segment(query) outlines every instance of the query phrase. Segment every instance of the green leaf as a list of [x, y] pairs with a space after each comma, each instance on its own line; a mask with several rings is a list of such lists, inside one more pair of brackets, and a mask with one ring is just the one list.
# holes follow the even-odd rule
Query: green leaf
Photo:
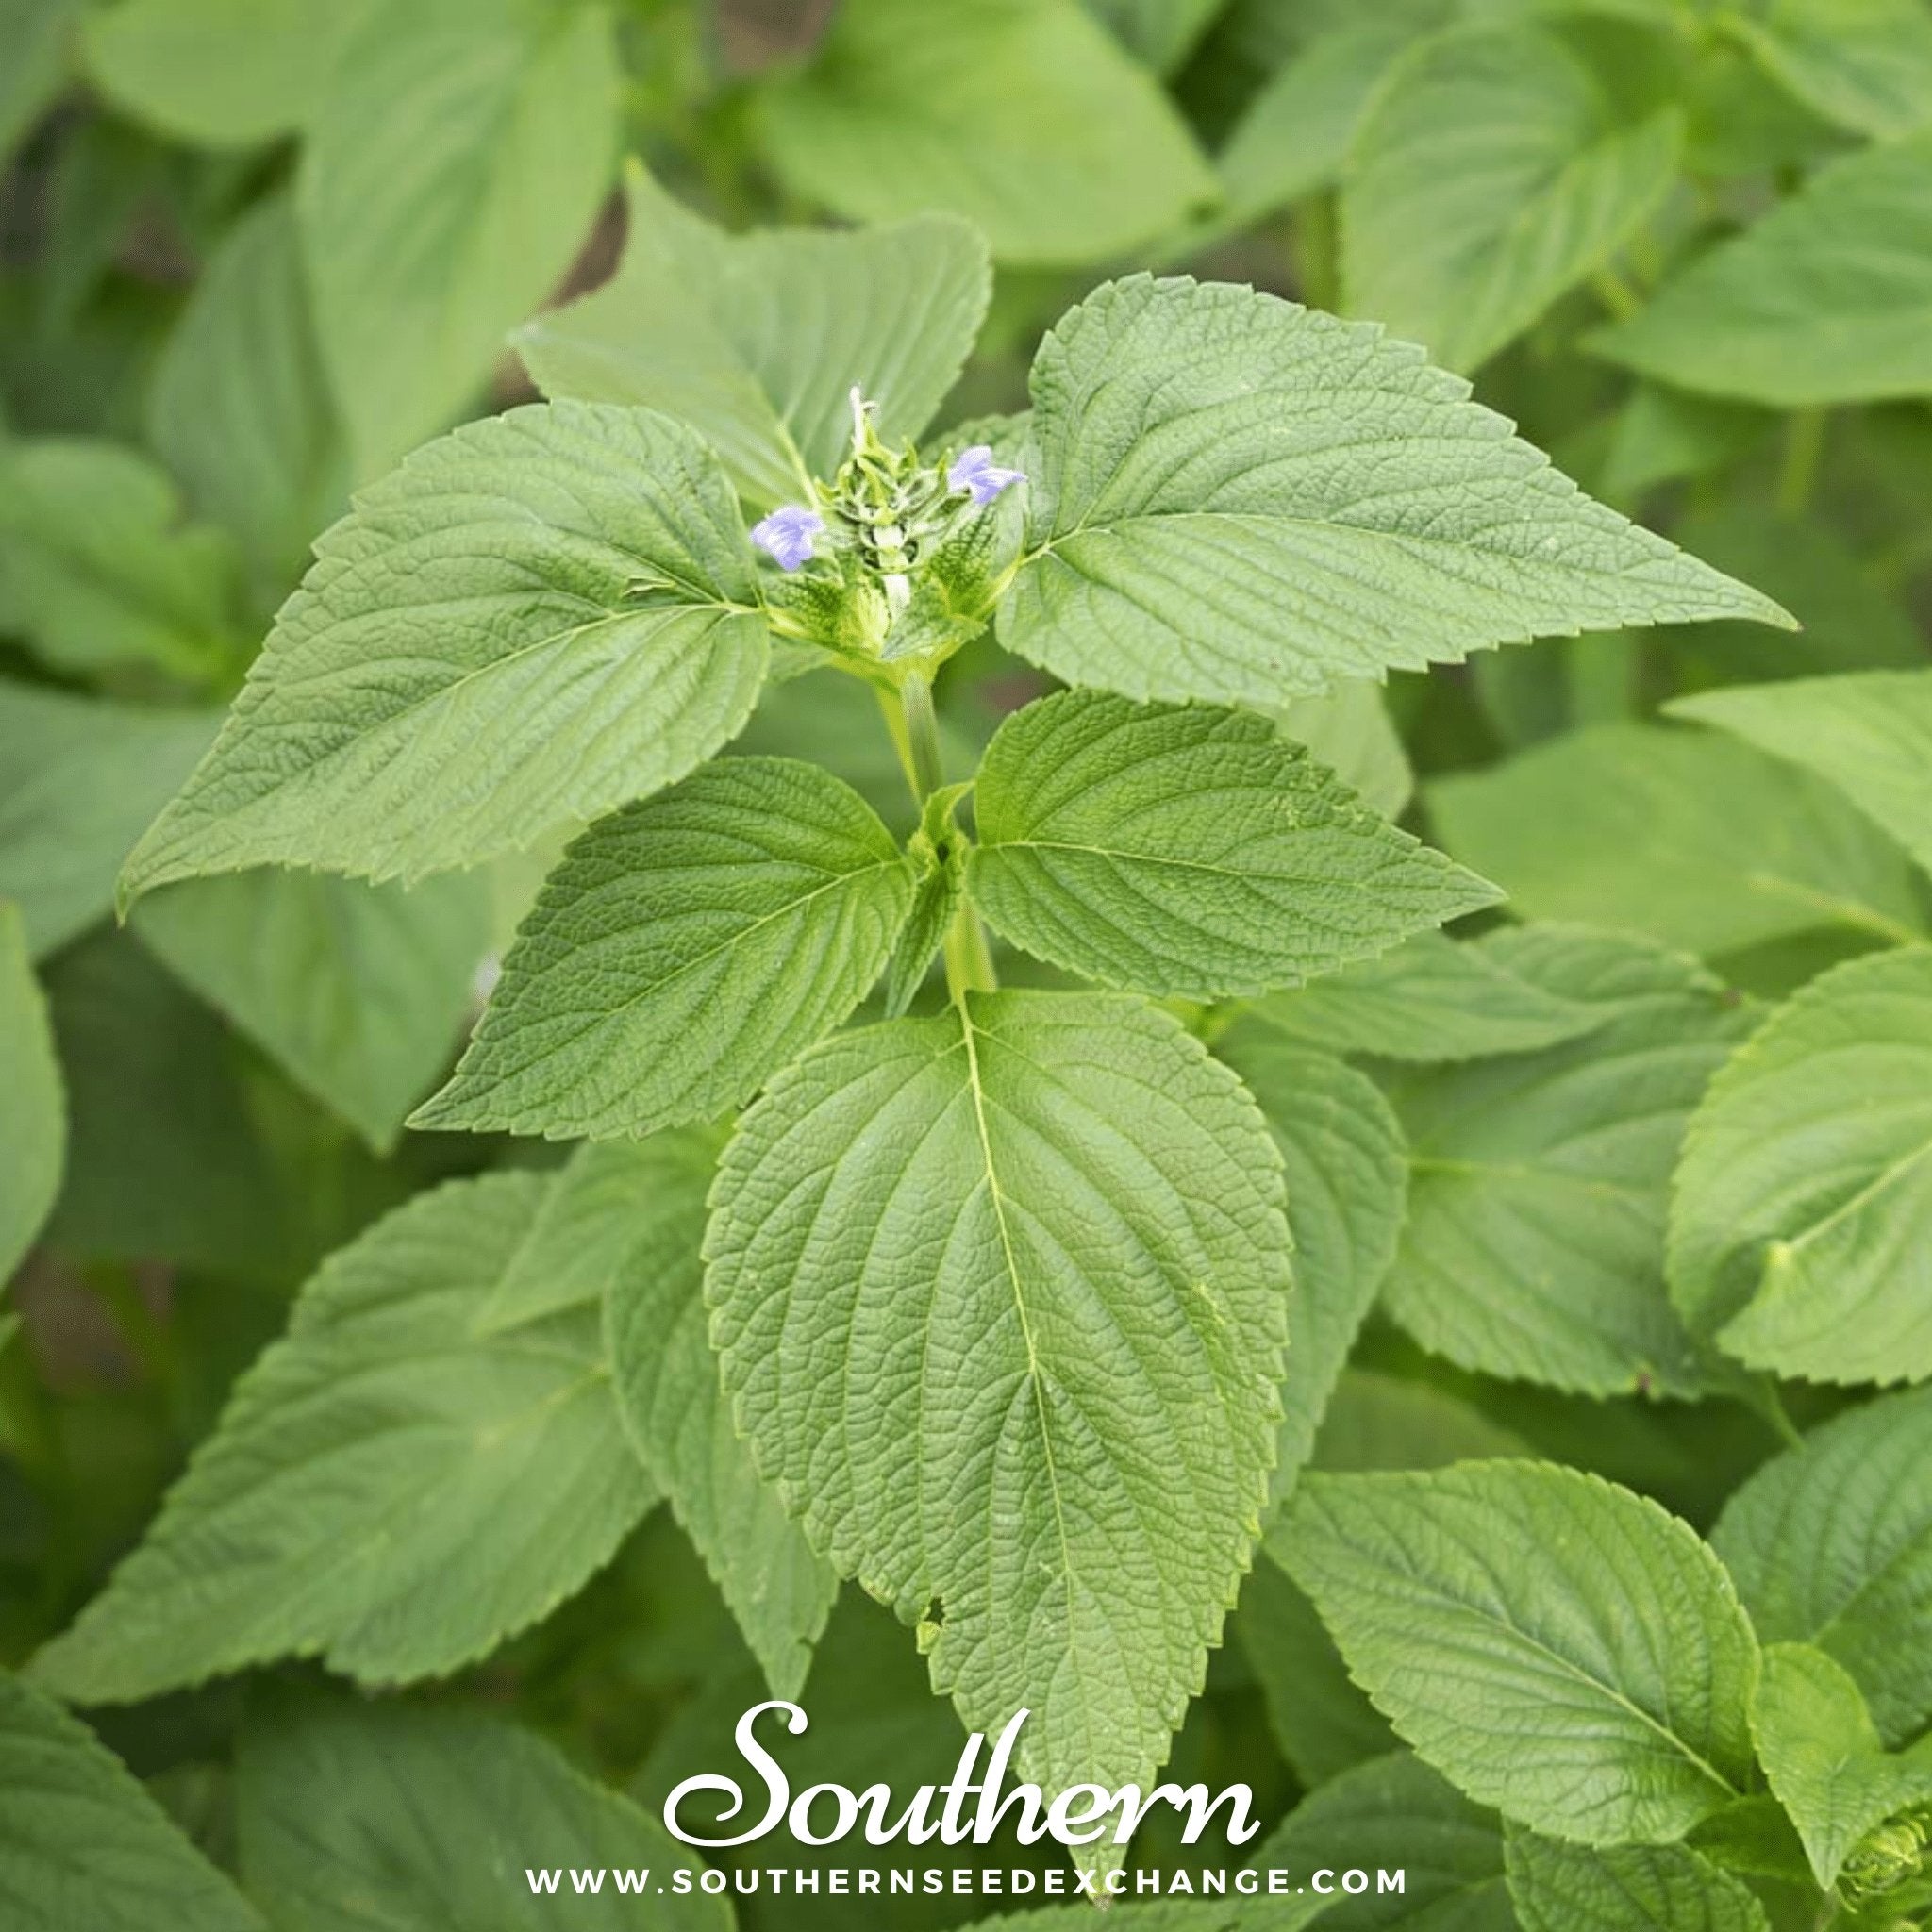
[[346, 7], [325, 0], [127, 0], [90, 18], [83, 43], [89, 75], [119, 108], [177, 140], [203, 146], [250, 146], [295, 131], [315, 108], [345, 25], [353, 23], [359, 0]]
[[1396, 8], [1391, 17], [1374, 14], [1320, 34], [1280, 66], [1251, 100], [1216, 159], [1232, 215], [1247, 223], [1329, 186], [1340, 173], [1366, 109], [1394, 60], [1427, 32], [1429, 23], [1415, 17], [1419, 11], [1448, 13], [1447, 2], [1438, 8]]
[[1338, 1059], [1281, 1039], [1253, 1022], [1238, 1024], [1217, 1042], [1216, 1054], [1234, 1068], [1260, 1106], [1282, 1158], [1295, 1262], [1295, 1291], [1290, 1303], [1288, 1368], [1272, 1495], [1278, 1507], [1309, 1457], [1327, 1403], [1360, 1327], [1393, 1259], [1406, 1208], [1407, 1168], [1401, 1126], [1373, 1081]]
[[1305, 1875], [1325, 1866], [1334, 1874], [1353, 1867], [1371, 1872], [1384, 1866], [1399, 1846], [1406, 1884], [1401, 1893], [1338, 1896], [1322, 1914], [1322, 1924], [1335, 1932], [1356, 1932], [1409, 1924], [1457, 1928], [1456, 1932], [1515, 1932], [1504, 1880], [1503, 1825], [1493, 1811], [1472, 1802], [1410, 1753], [1391, 1752], [1345, 1771], [1303, 1800], [1268, 1840], [1254, 1862]]
[[1479, 366], [1639, 232], [1674, 183], [1683, 142], [1682, 115], [1673, 108], [1634, 116], [1601, 66], [1554, 29], [1522, 25], [1443, 35], [1424, 42], [1398, 65], [1375, 95], [1354, 140], [1341, 204], [1343, 281], [1348, 309], [1385, 323], [1393, 334], [1424, 343], [1440, 364], [1464, 370]]
[[850, 787], [819, 767], [790, 759], [734, 758], [713, 761], [672, 790], [599, 823], [575, 840], [523, 923], [490, 1006], [451, 1082], [413, 1116], [415, 1125], [605, 1138], [713, 1119], [750, 1097], [770, 1074], [846, 1018], [883, 971], [913, 902], [912, 868], [873, 811]]
[[1375, 959], [1358, 962], [1305, 988], [1271, 994], [1253, 1008], [1257, 1017], [1278, 1031], [1342, 1054], [1371, 1054], [1382, 1058], [1429, 1063], [1530, 1051], [1574, 1039], [1603, 1024], [1606, 1015], [1598, 1006], [1563, 996], [1505, 967], [1495, 947], [1456, 941], [1441, 933], [1422, 932]]
[[1321, 1424], [1312, 1466], [1337, 1472], [1438, 1468], [1462, 1460], [1529, 1456], [1531, 1449], [1523, 1437], [1495, 1422], [1465, 1397], [1428, 1382], [1376, 1370], [1354, 1367], [1344, 1370]]
[[1752, 1703], [1752, 1729], [1770, 1787], [1797, 1827], [1819, 1887], [1827, 1890], [1838, 1884], [1850, 1860], [1870, 1834], [1900, 1814], [1932, 1806], [1932, 1739], [1896, 1756], [1886, 1754], [1855, 1679], [1825, 1653], [1807, 1644], [1773, 1643], [1763, 1653], [1763, 1671]]
[[[1820, 518], [1779, 512], [1742, 500], [1687, 514], [1676, 529], [1687, 546], [1777, 596], [1805, 626], [1798, 636], [1774, 634], [1751, 625], [1728, 622], [1661, 632], [1656, 643], [1679, 690], [1880, 668], [1912, 668], [1924, 663], [1925, 644], [1910, 611], [1847, 541]], [[1845, 458], [1857, 455], [1850, 445], [1840, 445]], [[1737, 409], [1741, 406], [1708, 403], [1708, 407]]]
[[1386, 1723], [1353, 1680], [1312, 1604], [1265, 1550], [1244, 1582], [1237, 1614], [1229, 1626], [1233, 1643], [1255, 1675], [1275, 1742], [1299, 1780], [1309, 1789], [1391, 1752], [1397, 1742]]
[[[1289, 1516], [1284, 1510], [1271, 1524], [1263, 1554], [1243, 1591], [1237, 1633], [1259, 1677], [1277, 1740], [1299, 1777], [1311, 1786], [1392, 1748], [1393, 1734], [1351, 1677], [1313, 1606], [1284, 1571], [1293, 1548]], [[1351, 1367], [1342, 1371], [1322, 1418], [1310, 1466], [1336, 1471], [1432, 1468], [1461, 1460], [1529, 1454], [1528, 1445], [1457, 1397], [1426, 1384]], [[1307, 1264], [1297, 1263], [1298, 1293]]]
[[1722, 1069], [1691, 1123], [1676, 1176], [1670, 1232], [1670, 1288], [1691, 1328], [1754, 1367], [1824, 1382], [1890, 1382], [1932, 1376], [1932, 947], [1914, 947], [1863, 957], [1836, 967], [1802, 988]]
[[1602, 354], [1680, 387], [1790, 408], [1932, 392], [1932, 132], [1857, 152], [1818, 172], [1799, 193], [1675, 275], [1639, 316], [1593, 339]]
[[[1768, 440], [1777, 421], [1770, 412], [1742, 405], [1680, 391], [1657, 384], [1641, 381], [1619, 413], [1601, 475], [1601, 487], [1616, 501], [1635, 497], [1670, 481], [1714, 472]], [[1686, 518], [1686, 548], [1700, 556], [1715, 555], [1690, 536]], [[1778, 646], [1790, 649], [1790, 640], [1779, 639]]]
[[1170, 74], [1183, 63], [1224, 6], [1224, 0], [1083, 0], [1089, 10], [1104, 21], [1135, 56], [1160, 74]]
[[211, 257], [158, 360], [148, 396], [148, 439], [184, 485], [192, 506], [232, 533], [245, 555], [255, 607], [271, 611], [299, 575], [312, 540], [339, 512], [348, 497], [347, 458], [314, 335], [292, 211], [285, 196], [259, 204], [239, 222]]
[[1932, 118], [1932, 18], [1919, 0], [1769, 0], [1760, 16], [1742, 10], [1725, 13], [1723, 27], [1748, 46], [1768, 74], [1817, 114], [1855, 132], [1881, 139], [1908, 135]]
[[1450, 376], [1370, 325], [1349, 324], [1239, 287], [1138, 277], [1105, 286], [1059, 322], [1034, 360], [1029, 556], [998, 610], [1001, 641], [1060, 675], [1141, 698], [1206, 698], [1264, 706], [1397, 669], [1461, 659], [1474, 648], [1584, 629], [1735, 616], [1787, 622], [1777, 607], [1588, 498]]
[[1536, 926], [1500, 933], [1479, 945], [1507, 971], [1597, 1015], [1593, 1029], [1550, 1048], [1403, 1075], [1391, 1094], [1412, 1148], [1409, 1216], [1383, 1296], [1390, 1313], [1426, 1347], [1467, 1368], [1600, 1396], [1630, 1391], [1694, 1395], [1705, 1384], [1692, 1345], [1664, 1286], [1664, 1241], [1670, 1180], [1687, 1122], [1732, 1045], [1750, 1030], [1751, 1019], [1717, 981], [1685, 959], [1635, 940]]
[[408, 1110], [444, 1068], [470, 1009], [475, 979], [491, 936], [489, 882], [479, 877], [441, 876], [410, 890], [305, 873], [270, 869], [176, 884], [142, 900], [134, 913], [134, 929], [177, 977], [227, 1016], [320, 1101], [350, 1124], [377, 1153], [392, 1147]]
[[[46, 988], [68, 1099], [68, 1147], [62, 1190], [43, 1240], [49, 1250], [78, 1259], [171, 1263], [246, 1281], [267, 1280], [285, 1287], [301, 1274], [286, 1195], [259, 1130], [234, 1039], [212, 1011], [184, 990], [131, 935], [107, 928], [70, 947], [46, 969]], [[323, 1180], [319, 1174], [304, 1177], [310, 1191]]]
[[1601, 725], [1538, 747], [1489, 771], [1438, 780], [1427, 792], [1434, 824], [1450, 852], [1502, 884], [1524, 918], [1585, 921], [1643, 934], [1689, 952], [1712, 955], [1835, 924], [1896, 941], [1916, 937], [1920, 912], [1906, 859], [1831, 788], [1739, 741], [1635, 723]]
[[1699, 1854], [1679, 1845], [1621, 1846], [1598, 1850], [1512, 1828], [1506, 1842], [1508, 1894], [1521, 1932], [1771, 1932], [1765, 1910], [1746, 1884]]
[[1193, 207], [1215, 198], [1214, 177], [1158, 85], [1075, 0], [951, 0], [940, 10], [922, 0], [853, 0], [838, 11], [810, 65], [764, 91], [758, 122], [769, 157], [787, 186], [851, 218], [880, 222], [940, 208], [968, 217], [984, 231], [997, 258], [1017, 262], [1080, 263], [1118, 256], [1178, 225]]
[[589, 1150], [577, 1161], [593, 1160], [626, 1180], [629, 1239], [607, 1296], [607, 1331], [620, 1407], [630, 1440], [694, 1542], [776, 1697], [798, 1697], [837, 1593], [837, 1577], [811, 1549], [774, 1491], [760, 1480], [745, 1441], [737, 1432], [708, 1338], [701, 1252], [717, 1147], [708, 1137], [672, 1133], [639, 1143]]
[[0, 1786], [8, 1796], [0, 1817], [0, 1867], [5, 1869], [8, 1932], [263, 1932], [262, 1921], [222, 1874], [185, 1839], [125, 1767], [78, 1722], [4, 1674], [0, 1674]]
[[60, 92], [68, 75], [70, 42], [81, 19], [81, 0], [7, 0], [0, 11], [0, 22], [9, 57], [0, 75], [0, 166], [10, 161], [15, 148]]
[[132, 842], [192, 769], [214, 735], [216, 721], [211, 715], [117, 706], [0, 681], [0, 895], [19, 902], [32, 956], [48, 955], [112, 909], [115, 873]]
[[25, 634], [42, 658], [58, 670], [84, 675], [122, 664], [149, 666], [192, 685], [218, 680], [235, 648], [236, 556], [227, 535], [208, 525], [183, 525], [181, 502], [175, 485], [153, 461], [119, 444], [78, 438], [25, 441], [0, 450], [0, 626]]
[[547, 396], [650, 406], [684, 419], [717, 451], [738, 490], [758, 506], [808, 498], [811, 478], [830, 476], [850, 451], [852, 385], [876, 404], [880, 436], [896, 443], [920, 435], [959, 374], [988, 304], [991, 280], [983, 240], [954, 217], [924, 215], [887, 227], [844, 233], [793, 227], [732, 236], [688, 211], [634, 161], [625, 175], [627, 224], [624, 256], [614, 275], [591, 295], [538, 316], [514, 333], [512, 343]]
[[1768, 1642], [1801, 1641], [1814, 1644], [1842, 1665], [1857, 1682], [1887, 1741], [1900, 1743], [1932, 1719], [1932, 1654], [1919, 1639], [1925, 1605], [1932, 1600], [1932, 1390], [1891, 1395], [1854, 1408], [1809, 1433], [1802, 1445], [1763, 1465], [1727, 1502], [1711, 1536], [1761, 1637]]
[[358, 479], [377, 475], [423, 437], [441, 429], [482, 390], [508, 332], [556, 289], [585, 239], [609, 185], [617, 144], [620, 77], [607, 7], [545, 0], [420, 0], [406, 8], [369, 7], [348, 28], [304, 145], [296, 193], [322, 348], [343, 410]]
[[1670, 1841], [1740, 1792], [1752, 1763], [1744, 1711], [1757, 1670], [1756, 1641], [1721, 1564], [1688, 1526], [1650, 1501], [1589, 1474], [1551, 1465], [1492, 1461], [1425, 1474], [1306, 1476], [1291, 1508], [1291, 1572], [1315, 1601], [1355, 1675], [1417, 1751], [1469, 1795], [1539, 1829], [1593, 1844]]
[[[240, 1858], [244, 1881], [286, 1932], [523, 1932], [540, 1923], [618, 1932], [731, 1932], [730, 1907], [704, 1894], [672, 1892], [670, 1874], [691, 1864], [691, 1855], [631, 1802], [583, 1775], [549, 1742], [475, 1713], [282, 1693], [253, 1702], [242, 1734], [238, 1782]], [[547, 1910], [533, 1900], [526, 1875], [534, 1859], [543, 1871], [558, 1870], [565, 1905]], [[568, 1874], [604, 1869], [608, 1876], [595, 1896], [575, 1894]], [[642, 1896], [619, 1892], [617, 1872], [644, 1874]]]
[[410, 1201], [330, 1258], [301, 1292], [289, 1331], [246, 1373], [144, 1539], [71, 1628], [37, 1655], [30, 1674], [39, 1684], [76, 1702], [129, 1702], [281, 1656], [321, 1656], [332, 1669], [374, 1685], [452, 1672], [545, 1614], [602, 1565], [654, 1495], [623, 1436], [592, 1305], [514, 1329], [483, 1333], [476, 1319], [529, 1230], [550, 1183], [537, 1174], [503, 1174], [448, 1185]]
[[739, 1424], [817, 1547], [921, 1630], [936, 1690], [951, 1694], [969, 1728], [997, 1730], [1026, 1706], [1016, 1774], [1046, 1786], [1144, 1781], [1163, 1759], [1253, 1545], [1274, 1451], [1290, 1277], [1278, 1155], [1240, 1083], [1163, 1014], [1126, 997], [1009, 992], [966, 995], [963, 1008], [833, 1038], [785, 1073], [741, 1122], [714, 1188], [707, 1295]]
[[1774, 757], [1801, 765], [1832, 784], [1908, 851], [1922, 867], [1932, 872], [1932, 803], [1924, 778], [1932, 764], [1932, 671], [1855, 675], [1716, 691], [1675, 702], [1671, 711], [1732, 733]]
[[467, 426], [427, 446], [358, 498], [355, 512], [317, 541], [318, 561], [284, 609], [213, 749], [128, 859], [121, 889], [127, 897], [172, 879], [283, 862], [406, 881], [528, 845], [559, 821], [591, 817], [683, 776], [735, 733], [752, 709], [768, 657], [738, 504], [713, 458], [686, 429], [648, 411], [563, 402], [525, 408]]
[[978, 843], [968, 857], [968, 890], [993, 926], [1025, 950], [1107, 984], [1208, 999], [1290, 984], [1394, 945], [1407, 935], [1492, 903], [1493, 891], [1376, 816], [1260, 716], [1219, 708], [1140, 706], [1101, 691], [1065, 691], [1040, 701], [1006, 720], [985, 754], [974, 787]]
[[46, 1006], [31, 969], [20, 909], [10, 902], [0, 898], [0, 1090], [8, 1097], [0, 1117], [0, 1290], [5, 1286], [44, 1222], [58, 1193], [63, 1163], [66, 1126], [64, 1091]]
[[1415, 776], [1401, 739], [1389, 713], [1381, 685], [1358, 680], [1341, 683], [1323, 695], [1296, 698], [1277, 708], [1274, 713], [1282, 735], [1307, 748], [1377, 813], [1390, 820], [1398, 817], [1413, 797]]
[[960, 799], [973, 790], [970, 783], [942, 786], [927, 797], [908, 849], [916, 875], [912, 904], [889, 963], [883, 995], [886, 1018], [898, 1018], [908, 1010], [941, 951], [965, 893], [965, 861], [967, 841], [958, 831], [954, 815]]

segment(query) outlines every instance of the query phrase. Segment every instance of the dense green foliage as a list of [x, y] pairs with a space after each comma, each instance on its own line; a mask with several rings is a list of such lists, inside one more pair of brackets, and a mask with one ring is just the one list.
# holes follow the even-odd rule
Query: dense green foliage
[[[854, 1907], [826, 1891], [658, 1890], [678, 1868], [1000, 1867], [1044, 1932], [1090, 1923], [1066, 1883], [1184, 1882], [1119, 1907], [1138, 1932], [1904, 1932], [1932, 1916], [1932, 4], [1864, 0], [0, 0], [0, 1912], [9, 1932], [487, 1932], [554, 1924], [690, 1932], [946, 1927], [1001, 1909], [966, 1884]], [[1024, 1708], [1011, 1773], [1045, 1790], [1247, 1786], [1263, 1837], [1152, 1810], [1132, 1842], [841, 1845], [799, 1814], [734, 1852], [672, 1838], [673, 1788], [731, 1771], [740, 1712], [795, 1697], [809, 1727], [763, 1729], [794, 1787], [932, 1784]], [[548, 1869], [652, 1874], [638, 1895], [541, 1890]], [[1316, 1893], [1319, 1867], [1406, 1872], [1400, 1892]], [[1193, 1875], [1289, 1869], [1292, 1888], [1202, 1897]]]

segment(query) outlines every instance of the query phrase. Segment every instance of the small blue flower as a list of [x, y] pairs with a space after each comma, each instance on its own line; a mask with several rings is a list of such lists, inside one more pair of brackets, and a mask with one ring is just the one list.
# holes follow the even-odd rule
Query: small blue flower
[[1025, 479], [1023, 471], [994, 465], [991, 460], [992, 452], [990, 445], [974, 445], [961, 452], [949, 466], [946, 480], [951, 491], [968, 492], [975, 505], [984, 506], [992, 502], [1008, 487]]
[[814, 556], [814, 540], [826, 528], [822, 515], [805, 507], [789, 505], [778, 508], [756, 524], [750, 531], [751, 541], [769, 555], [787, 572], [793, 571]]

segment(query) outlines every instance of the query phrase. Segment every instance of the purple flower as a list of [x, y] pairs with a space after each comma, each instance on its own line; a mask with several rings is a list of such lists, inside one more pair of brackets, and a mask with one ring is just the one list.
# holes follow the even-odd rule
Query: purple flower
[[994, 465], [991, 460], [992, 452], [990, 445], [974, 445], [961, 452], [950, 465], [946, 478], [951, 491], [968, 492], [975, 505], [984, 506], [992, 502], [1010, 485], [1025, 479], [1022, 471]]
[[814, 556], [814, 540], [826, 528], [824, 517], [805, 507], [789, 505], [778, 508], [756, 524], [749, 532], [752, 541], [773, 558], [786, 572], [793, 571]]

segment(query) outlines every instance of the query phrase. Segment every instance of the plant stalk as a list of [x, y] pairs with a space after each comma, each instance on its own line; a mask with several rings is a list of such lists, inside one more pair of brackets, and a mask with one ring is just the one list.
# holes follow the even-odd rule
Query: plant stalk
[[[906, 758], [915, 798], [923, 809], [927, 800], [944, 787], [945, 779], [930, 678], [915, 673], [907, 678], [901, 689], [901, 721], [906, 745]], [[958, 1005], [967, 991], [990, 991], [997, 989], [997, 977], [985, 927], [971, 901], [962, 897], [941, 945], [949, 997]]]
[[1824, 450], [1827, 415], [1822, 408], [1800, 410], [1792, 418], [1789, 427], [1777, 491], [1777, 508], [1790, 516], [1801, 516], [1808, 508]]

